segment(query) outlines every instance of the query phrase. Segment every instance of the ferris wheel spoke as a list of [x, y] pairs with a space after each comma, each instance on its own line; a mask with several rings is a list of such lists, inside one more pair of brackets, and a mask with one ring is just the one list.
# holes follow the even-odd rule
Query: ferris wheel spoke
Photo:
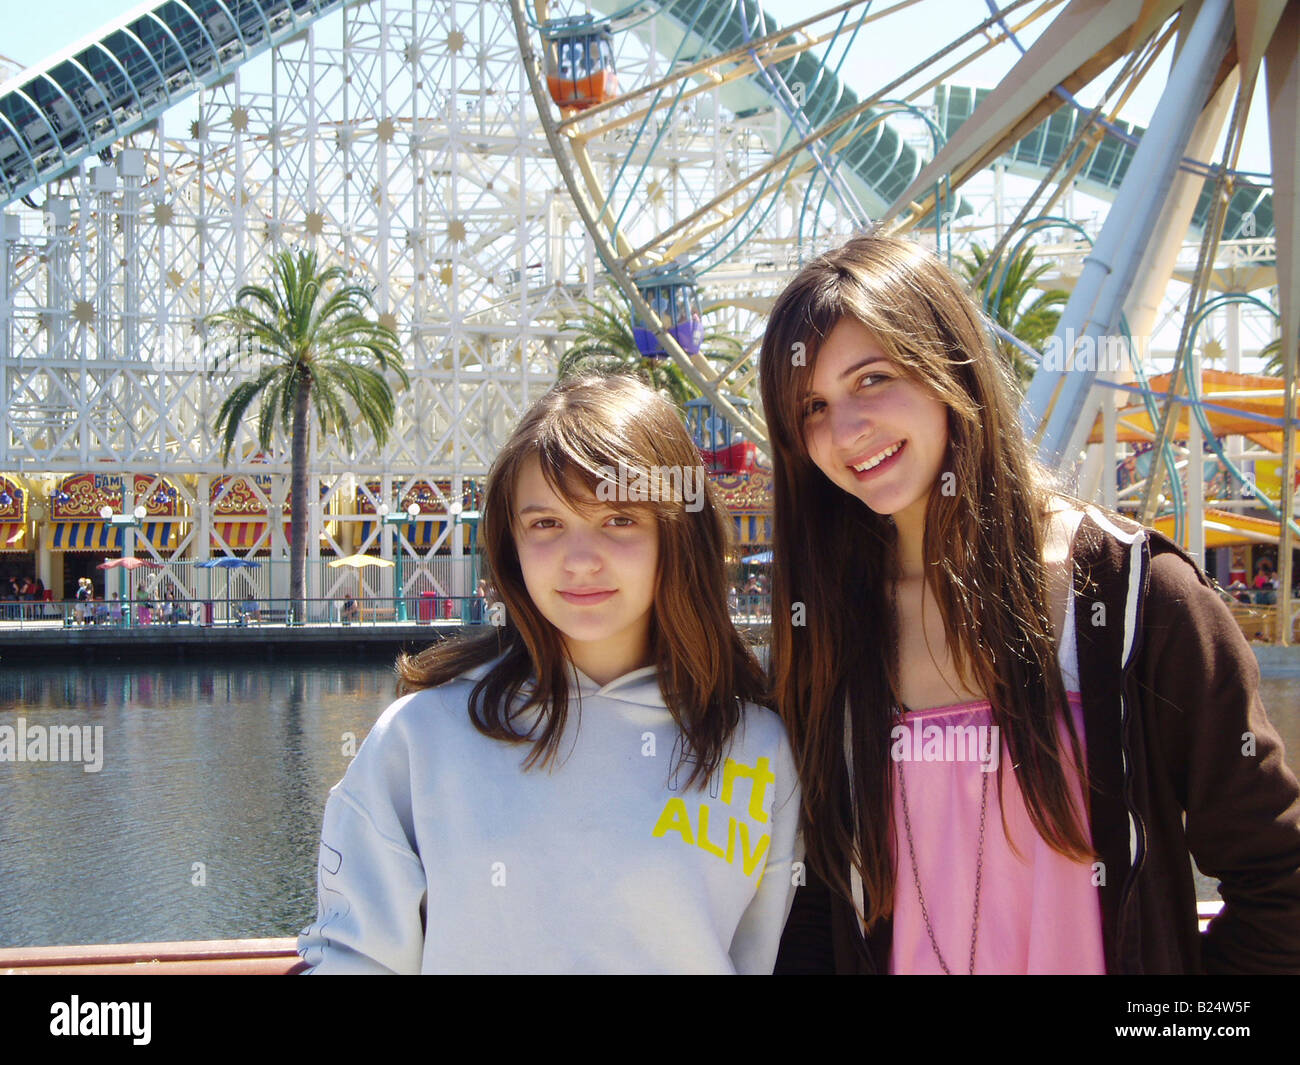
[[[862, 5], [871, 0], [852, 0], [802, 21], [708, 58], [681, 67], [666, 76], [563, 119], [556, 128], [563, 131], [589, 123], [591, 119], [616, 111], [645, 96], [652, 96], [684, 80], [703, 77], [706, 81], [683, 94], [679, 99], [688, 99], [710, 91], [717, 85], [752, 75], [761, 69], [762, 65], [783, 62], [837, 38], [839, 31], [829, 31], [819, 36], [806, 35], [800, 40], [787, 44], [780, 43], [798, 34], [807, 26]], [[654, 104], [605, 124], [590, 124], [583, 134], [594, 136], [641, 120], [656, 109]], [[889, 8], [869, 15], [860, 20], [859, 25], [870, 23], [918, 3], [922, 0], [905, 0]], [[730, 69], [722, 73], [718, 68], [731, 63]]]

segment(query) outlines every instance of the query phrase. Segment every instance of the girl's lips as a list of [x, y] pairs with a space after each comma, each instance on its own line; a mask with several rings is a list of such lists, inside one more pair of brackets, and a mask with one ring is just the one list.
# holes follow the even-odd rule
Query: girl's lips
[[871, 478], [892, 466], [906, 450], [906, 441], [902, 441], [896, 452], [892, 455], [875, 466], [868, 470], [860, 472], [852, 467], [848, 467], [854, 478], [860, 482]]
[[578, 605], [590, 605], [602, 603], [615, 594], [615, 590], [595, 591], [587, 593], [574, 592], [559, 590], [559, 594], [568, 602]]

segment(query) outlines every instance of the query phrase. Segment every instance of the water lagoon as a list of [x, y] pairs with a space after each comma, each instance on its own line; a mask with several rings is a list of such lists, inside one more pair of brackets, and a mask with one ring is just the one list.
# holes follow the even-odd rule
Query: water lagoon
[[[51, 664], [39, 670], [0, 666], [0, 727], [47, 730], [47, 761], [0, 761], [0, 947], [292, 936], [314, 916], [318, 833], [328, 789], [342, 776], [356, 747], [393, 697], [395, 680], [391, 656], [341, 661], [338, 656], [258, 661], [165, 664]], [[1300, 677], [1264, 679], [1264, 702], [1286, 743], [1288, 764], [1300, 771]], [[51, 757], [69, 753], [72, 729], [99, 741], [97, 771], [84, 748], [80, 759]], [[1214, 881], [1198, 876], [1198, 895], [1217, 898]]]

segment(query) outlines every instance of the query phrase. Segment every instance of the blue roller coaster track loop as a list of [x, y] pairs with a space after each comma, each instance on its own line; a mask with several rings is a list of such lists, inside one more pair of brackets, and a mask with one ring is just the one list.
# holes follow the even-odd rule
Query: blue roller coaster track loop
[[[995, 294], [990, 302], [989, 292], [993, 285], [993, 274], [986, 279], [984, 305], [986, 314], [999, 305], [1011, 264], [1030, 238], [1039, 230], [1050, 228], [1064, 228], [1076, 233], [1091, 247], [1094, 241], [1083, 227], [1069, 219], [1058, 216], [1042, 216], [1026, 223], [1020, 227], [1024, 232], [996, 267], [998, 281]], [[1097, 377], [1093, 384], [1137, 393], [1153, 425], [1157, 424], [1160, 416], [1144, 367], [1138, 357], [1126, 316], [1121, 313], [1118, 325], [1124, 337], [1130, 363], [1139, 386], [1135, 389]], [[1175, 519], [1175, 538], [1181, 539], [1185, 503], [1180, 480], [1174, 476], [1171, 480], [1171, 498]], [[1011, 343], [1040, 367], [1044, 356], [990, 319], [990, 324], [996, 334]], [[1161, 452], [1168, 470], [1175, 469], [1176, 458], [1171, 444], [1166, 441]], [[1105, 476], [1113, 476], [1113, 471], [1108, 470]]]
[[[1157, 424], [1160, 416], [1144, 367], [1136, 356], [1136, 351], [1126, 317], [1121, 314], [1119, 326], [1125, 340], [1130, 364], [1138, 381], [1138, 386], [1125, 385], [1098, 377], [1093, 382], [1094, 387], [1106, 388], [1136, 396], [1141, 399], [1144, 407], [1153, 424]], [[1041, 367], [1043, 355], [995, 322], [987, 320], [989, 327], [1000, 338], [1010, 343], [1037, 365]], [[1171, 485], [1171, 498], [1175, 519], [1175, 537], [1181, 537], [1185, 502], [1180, 481], [1173, 477]], [[1169, 469], [1175, 469], [1176, 458], [1172, 445], [1166, 442], [1161, 452]], [[1113, 471], [1108, 471], [1106, 475], [1113, 475]]]
[[[1253, 498], [1277, 520], [1282, 521], [1282, 508], [1253, 488], [1253, 483], [1239, 467], [1229, 459], [1218, 437], [1212, 429], [1205, 414], [1206, 403], [1202, 400], [1191, 359], [1185, 359], [1183, 370], [1191, 409], [1199, 423], [1204, 437], [1218, 458], [1233, 477], [1242, 485], [1251, 484]], [[1209, 315], [1224, 306], [1239, 304], [1259, 307], [1279, 320], [1280, 316], [1276, 310], [1258, 298], [1242, 293], [1225, 293], [1206, 301], [1193, 317], [1188, 340], [1188, 350], [1193, 352], [1197, 332]], [[1300, 527], [1292, 516], [1287, 518], [1296, 535], [1300, 535]], [[1283, 419], [1276, 420], [1279, 427], [1289, 418], [1294, 418], [1293, 412], [1283, 411]]]
[[[935, 203], [936, 247], [942, 251], [942, 226], [947, 222], [946, 261], [951, 268], [953, 260], [951, 218], [952, 214], [950, 207], [953, 197], [949, 176], [945, 173], [935, 185]], [[947, 142], [947, 137], [934, 119], [922, 109], [906, 100], [882, 100], [879, 106], [888, 113], [895, 113], [900, 110], [908, 112], [925, 123], [931, 135], [935, 156]]]
[[[1145, 410], [1153, 425], [1157, 425], [1160, 415], [1144, 366], [1139, 358], [1126, 316], [1121, 312], [1119, 319], [1119, 326], [1124, 337], [1129, 355], [1129, 361], [1138, 383], [1139, 391]], [[1185, 499], [1180, 478], [1171, 474], [1176, 468], [1176, 459], [1171, 441], [1166, 441], [1162, 447], [1161, 454], [1165, 469], [1171, 472], [1170, 487], [1174, 518], [1174, 539], [1176, 543], [1182, 543], [1184, 533], [1185, 511]], [[1093, 383], [1110, 384], [1098, 377]], [[1108, 471], [1108, 475], [1113, 475], [1113, 471]]]
[[1021, 227], [1024, 233], [994, 268], [998, 273], [998, 281], [996, 291], [990, 299], [989, 294], [993, 279], [990, 275], [985, 287], [985, 311], [999, 307], [1005, 284], [1013, 263], [1022, 249], [1037, 230], [1049, 228], [1066, 228], [1080, 235], [1091, 247], [1093, 242], [1091, 237], [1082, 226], [1069, 219], [1058, 216], [1043, 216], [1028, 222]]

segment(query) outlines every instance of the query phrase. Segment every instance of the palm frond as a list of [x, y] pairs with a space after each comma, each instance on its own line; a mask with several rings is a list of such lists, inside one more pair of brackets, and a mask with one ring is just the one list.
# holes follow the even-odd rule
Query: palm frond
[[222, 441], [222, 449], [223, 463], [227, 462], [245, 412], [254, 400], [272, 381], [275, 375], [279, 372], [277, 368], [269, 368], [255, 379], [239, 383], [225, 399], [220, 408], [216, 420], [216, 429]]
[[[986, 313], [992, 320], [1024, 343], [1038, 350], [1053, 333], [1060, 319], [1060, 308], [1068, 303], [1069, 293], [1060, 289], [1038, 290], [1038, 282], [1050, 269], [1050, 263], [1034, 263], [1034, 248], [1027, 246], [1007, 262], [995, 262], [974, 296], [982, 302]], [[1032, 379], [1034, 368], [1028, 358], [1013, 344], [1003, 340], [998, 346], [1023, 387]], [[959, 259], [968, 278], [973, 280], [988, 258], [988, 251], [977, 243], [971, 247], [971, 259]]]
[[1260, 350], [1259, 356], [1265, 360], [1261, 368], [1263, 374], [1270, 376], [1282, 377], [1285, 370], [1280, 337], [1273, 340]]

